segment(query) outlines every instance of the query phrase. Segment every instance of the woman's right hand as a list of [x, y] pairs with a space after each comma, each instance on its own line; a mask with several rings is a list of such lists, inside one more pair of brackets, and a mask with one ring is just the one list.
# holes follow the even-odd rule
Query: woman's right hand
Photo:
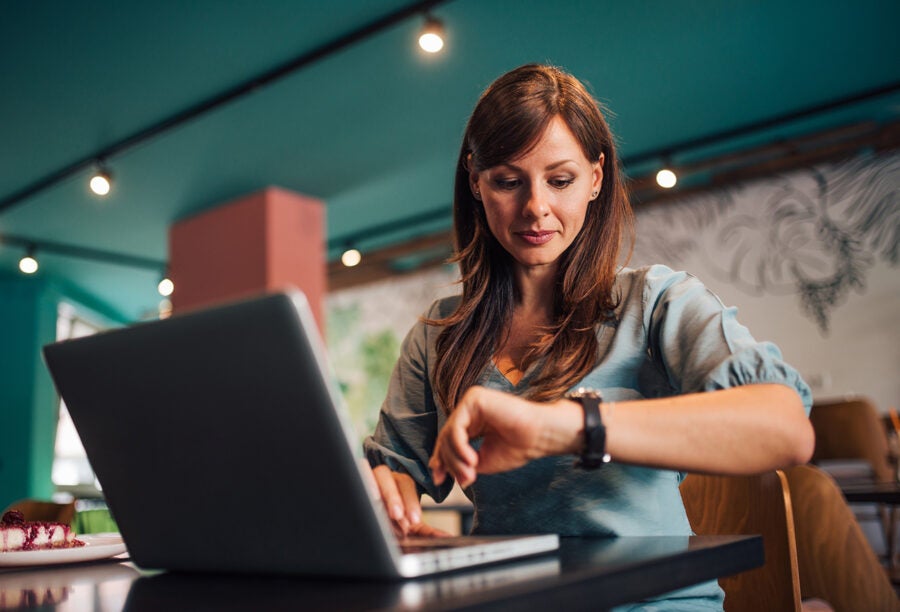
[[430, 537], [447, 536], [447, 533], [426, 524], [422, 522], [422, 511], [418, 493], [415, 482], [409, 475], [392, 471], [385, 465], [379, 465], [372, 470], [378, 489], [380, 497], [390, 519], [392, 528], [397, 538], [412, 535]]

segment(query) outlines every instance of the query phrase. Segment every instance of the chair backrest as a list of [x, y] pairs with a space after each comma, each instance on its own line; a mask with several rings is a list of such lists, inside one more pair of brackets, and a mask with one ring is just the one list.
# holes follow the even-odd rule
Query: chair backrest
[[812, 460], [815, 463], [832, 460], [860, 459], [871, 465], [873, 479], [882, 483], [896, 480], [896, 474], [890, 462], [890, 455], [887, 436], [882, 420], [873, 404], [865, 398], [858, 397], [824, 402], [816, 402], [811, 409], [810, 418], [816, 437], [816, 444]]
[[759, 611], [797, 611], [801, 609], [800, 586], [790, 493], [785, 475], [780, 471], [751, 476], [714, 476], [689, 474], [680, 486], [688, 517], [694, 532], [700, 535], [735, 534], [762, 534], [764, 542], [766, 564], [762, 567], [718, 580], [726, 595], [724, 605], [726, 612]]
[[890, 430], [892, 430], [895, 435], [900, 435], [900, 416], [897, 411], [893, 406], [888, 409], [888, 413], [887, 417], [890, 422]]
[[886, 574], [834, 480], [827, 474], [814, 466], [800, 465], [785, 471], [789, 485], [794, 517], [801, 593], [803, 598], [820, 598], [826, 600], [836, 612], [862, 610], [900, 611], [900, 602]]
[[63, 523], [71, 526], [75, 513], [75, 502], [61, 503], [30, 499], [24, 499], [15, 502], [7, 507], [5, 511], [16, 509], [22, 513], [26, 521], [45, 521]]

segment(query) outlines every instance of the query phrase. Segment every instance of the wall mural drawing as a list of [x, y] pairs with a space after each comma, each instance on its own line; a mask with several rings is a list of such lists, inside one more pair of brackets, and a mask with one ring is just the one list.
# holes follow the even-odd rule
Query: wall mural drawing
[[355, 431], [360, 441], [374, 429], [382, 402], [386, 396], [389, 380], [400, 351], [401, 342], [411, 327], [435, 299], [458, 293], [456, 266], [444, 266], [421, 273], [391, 278], [379, 282], [330, 293], [327, 299], [327, 342], [329, 354]]
[[822, 335], [827, 335], [831, 313], [846, 299], [850, 291], [865, 292], [867, 271], [878, 257], [895, 267], [900, 261], [900, 155], [877, 158], [861, 157], [845, 162], [814, 167], [681, 201], [672, 202], [640, 212], [637, 217], [637, 239], [632, 263], [636, 265], [658, 261], [677, 266], [690, 254], [702, 255], [712, 274], [751, 295], [796, 294], [803, 313], [814, 321]]

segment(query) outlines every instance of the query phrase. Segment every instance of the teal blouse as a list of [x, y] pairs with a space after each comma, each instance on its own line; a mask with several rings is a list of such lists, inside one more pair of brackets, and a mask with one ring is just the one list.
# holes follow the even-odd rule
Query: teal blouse
[[[796, 388], [808, 412], [812, 401], [811, 392], [795, 370], [784, 362], [778, 349], [773, 343], [756, 341], [736, 319], [736, 308], [728, 308], [694, 276], [658, 265], [639, 269], [625, 269], [617, 275], [615, 290], [620, 299], [612, 320], [596, 327], [600, 356], [596, 367], [576, 385], [601, 389], [606, 401], [634, 400], [729, 388], [752, 383], [780, 383]], [[475, 507], [473, 533], [490, 534], [550, 532], [566, 536], [691, 535], [678, 487], [684, 473], [612, 463], [594, 471], [573, 468], [573, 457], [552, 457], [534, 461], [519, 469], [497, 475], [481, 475], [465, 492]], [[412, 476], [421, 490], [440, 502], [447, 495], [453, 483], [434, 484], [427, 465], [436, 437], [446, 418], [431, 390], [436, 339], [441, 329], [419, 322], [411, 329], [403, 344], [374, 435], [364, 441], [364, 450], [371, 465], [383, 464]], [[492, 363], [484, 371], [478, 384], [515, 394], [523, 394], [542, 366], [539, 362], [530, 367], [518, 385], [512, 385]], [[713, 582], [680, 593], [684, 609], [721, 609], [721, 592]], [[425, 315], [429, 319], [445, 317], [457, 307], [459, 296], [436, 301]], [[671, 599], [664, 609], [673, 609]]]

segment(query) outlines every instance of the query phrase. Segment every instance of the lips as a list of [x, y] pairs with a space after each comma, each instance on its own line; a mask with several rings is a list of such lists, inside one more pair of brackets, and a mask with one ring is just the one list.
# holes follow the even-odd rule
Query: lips
[[541, 245], [550, 241], [556, 233], [555, 231], [529, 231], [514, 232], [515, 234], [531, 245]]

